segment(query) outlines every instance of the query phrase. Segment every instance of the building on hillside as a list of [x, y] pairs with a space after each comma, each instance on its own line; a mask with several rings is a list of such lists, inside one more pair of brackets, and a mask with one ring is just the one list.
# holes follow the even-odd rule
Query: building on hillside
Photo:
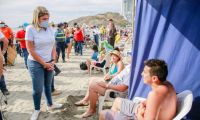
[[124, 18], [130, 22], [132, 22], [133, 18], [133, 0], [122, 0], [121, 9], [121, 13], [124, 17]]

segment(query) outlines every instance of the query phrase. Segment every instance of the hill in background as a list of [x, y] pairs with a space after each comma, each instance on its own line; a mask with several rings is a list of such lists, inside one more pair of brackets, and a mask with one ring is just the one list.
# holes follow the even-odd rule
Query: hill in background
[[75, 22], [79, 24], [80, 25], [84, 24], [84, 23], [90, 26], [97, 25], [97, 26], [102, 25], [106, 26], [108, 24], [108, 20], [110, 19], [114, 19], [113, 20], [116, 26], [123, 26], [130, 25], [130, 23], [126, 20], [125, 20], [123, 16], [118, 13], [110, 12], [109, 12], [102, 14], [98, 14], [94, 16], [86, 16], [75, 19], [68, 22], [70, 26], [74, 24]]

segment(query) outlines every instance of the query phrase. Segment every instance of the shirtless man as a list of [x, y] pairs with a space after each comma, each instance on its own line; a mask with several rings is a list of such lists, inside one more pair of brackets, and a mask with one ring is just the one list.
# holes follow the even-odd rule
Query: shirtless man
[[149, 93], [147, 99], [141, 102], [135, 101], [131, 101], [126, 99], [118, 98], [115, 100], [111, 110], [103, 111], [100, 114], [99, 120], [104, 120], [172, 120], [176, 113], [176, 109], [177, 101], [176, 93], [171, 83], [167, 81], [166, 80], [166, 79], [168, 72], [166, 63], [164, 61], [155, 59], [145, 61], [145, 66], [143, 71], [142, 74], [144, 81], [144, 83], [150, 85], [152, 89]]

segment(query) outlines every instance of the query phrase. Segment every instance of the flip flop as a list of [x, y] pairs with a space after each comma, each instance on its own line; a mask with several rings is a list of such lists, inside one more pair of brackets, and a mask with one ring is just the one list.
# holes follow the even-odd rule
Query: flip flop
[[87, 102], [78, 102], [74, 103], [76, 106], [88, 106], [90, 104]]

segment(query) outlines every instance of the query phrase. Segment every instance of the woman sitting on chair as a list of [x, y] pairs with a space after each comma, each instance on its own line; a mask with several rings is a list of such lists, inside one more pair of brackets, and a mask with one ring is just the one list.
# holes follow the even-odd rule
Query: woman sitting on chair
[[[92, 85], [93, 87], [93, 84], [97, 83], [101, 84], [102, 82], [107, 83], [104, 81], [107, 81], [113, 78], [117, 75], [124, 69], [124, 65], [121, 58], [120, 53], [119, 51], [115, 50], [110, 53], [111, 57], [111, 64], [112, 62], [110, 69], [108, 73], [104, 78], [104, 80], [100, 80], [92, 79], [90, 80], [88, 89], [86, 94], [84, 98], [81, 100], [75, 103], [75, 105], [80, 106], [89, 105], [90, 95], [89, 96], [90, 91], [89, 90]], [[89, 115], [84, 115], [81, 117], [86, 117]], [[105, 89], [104, 86], [103, 89]]]

